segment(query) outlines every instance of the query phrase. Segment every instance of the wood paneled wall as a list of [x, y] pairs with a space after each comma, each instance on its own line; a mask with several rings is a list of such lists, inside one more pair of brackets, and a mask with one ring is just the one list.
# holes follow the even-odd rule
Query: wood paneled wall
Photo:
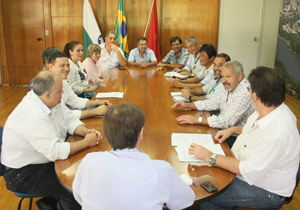
[[[160, 35], [161, 54], [164, 57], [170, 49], [169, 39], [173, 36], [180, 36], [183, 41], [189, 36], [193, 35], [197, 37], [200, 44], [211, 43], [217, 48], [219, 11], [219, 0], [157, 0], [157, 10]], [[44, 37], [45, 47], [54, 46], [62, 50], [66, 43], [72, 40], [76, 40], [83, 41], [83, 0], [31, 0], [30, 4], [43, 2], [43, 12], [44, 30], [48, 30], [49, 35]], [[153, 0], [125, 0], [125, 7], [127, 22], [127, 28], [129, 49], [136, 47], [136, 41], [139, 36], [143, 36], [151, 6]], [[114, 30], [117, 16], [117, 12], [119, 0], [89, 0], [99, 26], [103, 36], [108, 31]], [[0, 34], [1, 52], [2, 80], [4, 84], [9, 84], [5, 44], [4, 37], [6, 32], [2, 30], [7, 23], [3, 19], [3, 12], [0, 15]], [[2, 6], [4, 1], [10, 0], [0, 0]]]

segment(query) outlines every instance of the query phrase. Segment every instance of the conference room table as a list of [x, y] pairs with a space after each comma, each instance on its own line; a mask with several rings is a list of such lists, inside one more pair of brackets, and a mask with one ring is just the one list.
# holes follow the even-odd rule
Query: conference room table
[[[208, 112], [195, 111], [187, 110], [182, 108], [170, 109], [174, 102], [169, 92], [178, 92], [182, 90], [171, 87], [170, 77], [164, 77], [165, 71], [157, 71], [153, 68], [141, 69], [134, 67], [129, 67], [125, 70], [120, 70], [116, 68], [109, 70], [106, 76], [104, 86], [100, 86], [96, 92], [124, 92], [124, 98], [109, 98], [111, 103], [116, 104], [123, 102], [128, 102], [136, 104], [144, 112], [145, 118], [144, 137], [140, 145], [139, 150], [147, 154], [153, 159], [165, 160], [171, 164], [177, 171], [179, 175], [186, 174], [190, 176], [196, 186], [190, 185], [196, 196], [194, 201], [202, 202], [210, 199], [222, 192], [228, 187], [235, 177], [234, 174], [217, 167], [211, 167], [205, 162], [180, 162], [177, 153], [171, 143], [171, 133], [187, 133], [210, 134], [214, 136], [218, 130], [207, 126], [195, 125], [181, 125], [176, 121], [176, 117], [185, 114], [197, 116], [206, 116]], [[55, 162], [55, 169], [58, 177], [64, 186], [71, 192], [74, 176], [81, 161], [89, 152], [108, 151], [112, 149], [104, 136], [102, 126], [102, 121], [103, 117], [96, 117], [82, 120], [89, 128], [94, 128], [100, 131], [103, 135], [103, 137], [100, 144], [77, 153], [64, 160], [59, 160]], [[199, 184], [208, 180], [217, 187], [218, 191], [214, 193], [208, 192]], [[222, 143], [221, 146], [226, 156], [233, 157], [233, 154], [226, 143]], [[71, 136], [67, 139], [70, 142], [82, 139], [80, 136]]]

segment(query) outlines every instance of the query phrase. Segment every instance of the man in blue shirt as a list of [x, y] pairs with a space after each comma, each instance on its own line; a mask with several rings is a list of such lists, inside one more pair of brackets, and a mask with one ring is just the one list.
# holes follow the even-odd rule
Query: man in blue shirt
[[176, 68], [180, 68], [179, 69], [183, 68], [186, 64], [189, 57], [189, 53], [182, 47], [182, 41], [180, 37], [176, 36], [170, 39], [170, 43], [172, 50], [164, 57], [162, 61], [158, 63], [157, 68], [158, 66], [157, 70], [172, 70]]
[[72, 186], [74, 197], [84, 209], [112, 209], [116, 210], [131, 209], [156, 210], [161, 210], [165, 202], [169, 209], [183, 209], [189, 207], [194, 203], [195, 195], [193, 191], [178, 175], [176, 170], [167, 162], [160, 160], [153, 160], [146, 154], [139, 151], [140, 144], [143, 140], [143, 136], [145, 120], [142, 110], [135, 105], [130, 103], [123, 103], [112, 106], [106, 113], [103, 120], [103, 129], [107, 140], [113, 149], [109, 151], [89, 153], [84, 157], [79, 166]]
[[128, 60], [128, 64], [129, 66], [133, 66], [141, 68], [145, 68], [156, 65], [157, 63], [157, 59], [154, 53], [151, 49], [147, 48], [148, 41], [147, 40], [145, 37], [139, 37], [137, 41], [137, 48], [135, 48], [132, 50], [130, 52]]

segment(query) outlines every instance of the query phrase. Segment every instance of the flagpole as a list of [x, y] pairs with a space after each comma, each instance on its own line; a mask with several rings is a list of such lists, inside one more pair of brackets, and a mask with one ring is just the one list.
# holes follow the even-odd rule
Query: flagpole
[[152, 4], [148, 18], [147, 23], [144, 34], [144, 38], [146, 35], [147, 30], [149, 23], [149, 21], [151, 16], [154, 3], [154, 0], [153, 0]]

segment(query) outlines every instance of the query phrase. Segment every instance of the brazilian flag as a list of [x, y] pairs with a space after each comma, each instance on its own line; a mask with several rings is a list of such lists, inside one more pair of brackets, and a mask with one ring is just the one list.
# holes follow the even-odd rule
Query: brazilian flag
[[119, 3], [118, 12], [115, 29], [116, 39], [119, 44], [120, 44], [120, 48], [124, 51], [124, 56], [125, 54], [126, 59], [128, 59], [129, 52], [127, 38], [127, 28], [126, 24], [125, 7], [124, 0], [120, 0]]

